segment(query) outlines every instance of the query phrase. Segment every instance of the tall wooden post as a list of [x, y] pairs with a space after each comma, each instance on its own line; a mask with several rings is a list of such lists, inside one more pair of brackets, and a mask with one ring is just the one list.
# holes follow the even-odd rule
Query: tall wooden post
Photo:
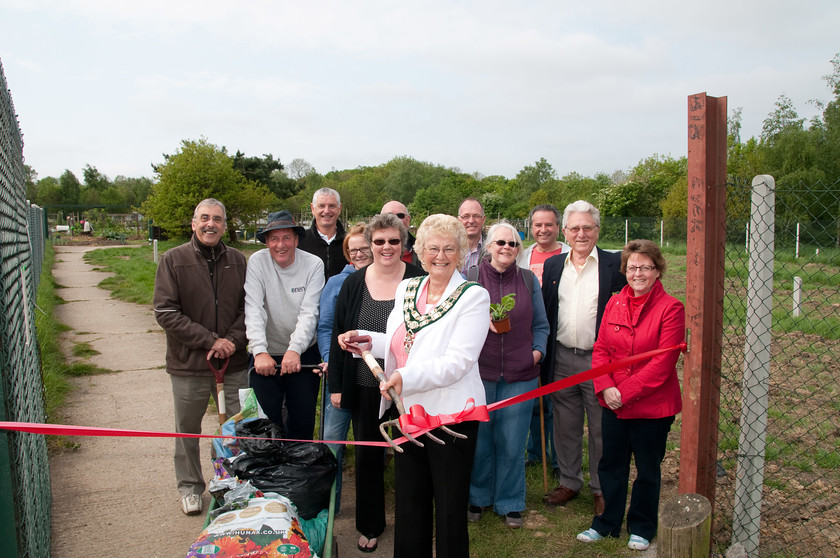
[[688, 97], [688, 225], [687, 248], [686, 325], [690, 346], [684, 362], [679, 493], [696, 493], [705, 496], [714, 506], [719, 410], [725, 234], [727, 107], [727, 97], [716, 98], [700, 93]]

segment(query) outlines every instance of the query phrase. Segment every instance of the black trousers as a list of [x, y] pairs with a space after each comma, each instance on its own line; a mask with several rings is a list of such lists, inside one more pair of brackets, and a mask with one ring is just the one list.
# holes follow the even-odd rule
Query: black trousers
[[469, 538], [466, 519], [469, 495], [469, 484], [478, 431], [478, 421], [469, 421], [449, 428], [467, 436], [467, 439], [458, 439], [444, 433], [438, 428], [432, 433], [446, 443], [441, 445], [424, 437], [419, 438], [425, 445], [421, 448], [408, 441], [400, 446], [405, 450], [395, 455], [396, 501], [395, 530], [395, 558], [429, 558], [433, 556], [432, 541], [434, 536], [436, 558], [469, 558]]
[[635, 458], [637, 476], [633, 483], [630, 504], [627, 516], [627, 527], [630, 534], [638, 535], [650, 541], [656, 536], [658, 522], [658, 512], [661, 482], [661, 464], [664, 458], [668, 433], [674, 420], [673, 416], [654, 419], [619, 419], [611, 409], [603, 408], [602, 415], [603, 452], [598, 470], [605, 503], [605, 512], [593, 519], [592, 527], [602, 535], [620, 537], [627, 497], [631, 457]]
[[[385, 529], [385, 500], [384, 487], [385, 447], [355, 446], [356, 462], [356, 529], [367, 538], [379, 537]], [[354, 439], [358, 441], [384, 441], [379, 428], [381, 422], [389, 420], [390, 412], [380, 420], [378, 416], [381, 397], [378, 387], [357, 386], [358, 391], [356, 404], [352, 412]]]
[[[279, 369], [274, 376], [263, 376], [251, 370], [249, 380], [261, 407], [270, 420], [283, 429], [285, 438], [307, 440], [313, 440], [316, 415], [317, 398], [320, 384], [320, 376], [309, 369], [305, 369], [300, 372], [281, 375]], [[318, 364], [321, 360], [317, 345], [313, 345], [301, 355], [301, 364]], [[283, 355], [272, 355], [278, 365], [282, 360]], [[287, 412], [285, 418], [283, 412], [284, 404]]]

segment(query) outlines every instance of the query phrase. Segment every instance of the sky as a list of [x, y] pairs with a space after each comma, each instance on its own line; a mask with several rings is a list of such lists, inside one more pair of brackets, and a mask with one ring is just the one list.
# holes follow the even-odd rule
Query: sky
[[24, 158], [42, 178], [71, 170], [79, 177], [88, 163], [107, 176], [154, 177], [151, 165], [163, 162], [163, 155], [177, 152], [183, 140], [201, 138], [249, 156], [271, 154], [285, 164], [301, 157], [320, 173], [381, 164], [401, 155], [479, 175], [510, 177], [544, 157], [560, 177], [574, 171], [586, 176], [628, 170], [650, 155], [686, 156], [687, 96], [700, 92], [728, 98], [729, 112], [741, 108], [742, 139], [757, 136], [780, 95], [786, 95], [805, 119], [820, 112], [811, 100], [832, 100], [823, 76], [832, 72], [831, 60], [839, 51], [840, 2], [836, 0], [780, 1], [726, 0], [687, 2], [671, 0], [598, 1], [441, 1], [367, 0], [341, 1], [201, 0], [0, 0], [0, 59], [24, 138]]

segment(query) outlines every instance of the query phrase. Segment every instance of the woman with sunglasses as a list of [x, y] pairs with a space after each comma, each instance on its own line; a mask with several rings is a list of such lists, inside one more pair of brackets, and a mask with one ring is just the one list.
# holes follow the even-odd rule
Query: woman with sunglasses
[[[348, 230], [342, 243], [344, 257], [349, 262], [340, 273], [329, 278], [321, 295], [318, 328], [318, 345], [322, 361], [322, 370], [328, 374], [328, 367], [331, 338], [334, 320], [336, 301], [341, 287], [349, 275], [371, 263], [372, 257], [370, 246], [364, 235], [366, 226], [363, 222], [355, 225]], [[324, 396], [326, 400], [322, 408], [324, 412], [324, 439], [342, 441], [346, 439], [349, 430], [352, 413], [348, 410], [335, 407], [329, 402], [330, 396], [328, 381]], [[335, 485], [336, 494], [335, 501], [335, 513], [339, 514], [341, 492], [344, 445], [336, 444], [330, 446], [336, 455], [338, 462], [338, 472]]]
[[[661, 476], [661, 463], [664, 458], [668, 434], [682, 403], [676, 367], [680, 352], [670, 351], [593, 379], [595, 392], [603, 409], [602, 420], [603, 454], [597, 468], [606, 505], [604, 512], [593, 519], [591, 527], [577, 535], [577, 540], [589, 543], [607, 537], [620, 537], [625, 512], [631, 457], [635, 460], [636, 474], [627, 513], [628, 547], [634, 550], [646, 550], [657, 531]], [[685, 338], [685, 313], [683, 303], [665, 292], [660, 279], [666, 268], [666, 262], [658, 246], [649, 240], [633, 240], [622, 250], [621, 271], [626, 274], [628, 285], [609, 300], [602, 319], [598, 336], [593, 348], [592, 366], [597, 367], [648, 351], [680, 344]]]
[[[430, 416], [451, 415], [458, 419], [450, 428], [465, 439], [436, 428], [430, 433], [445, 442], [443, 446], [422, 435], [423, 448], [408, 442], [401, 445], [402, 453], [395, 453], [395, 489], [396, 493], [394, 555], [403, 558], [469, 558], [469, 535], [465, 510], [468, 502], [470, 474], [479, 422], [486, 419], [485, 397], [478, 370], [478, 358], [489, 328], [489, 294], [479, 284], [466, 281], [458, 271], [463, 265], [469, 249], [466, 229], [454, 216], [435, 214], [426, 218], [418, 229], [415, 248], [428, 275], [403, 281], [397, 289], [395, 307], [388, 319], [386, 334], [352, 330], [338, 335], [339, 346], [356, 352], [367, 346], [373, 355], [386, 358], [384, 370], [388, 380], [380, 385], [383, 413], [391, 404], [388, 389], [393, 387], [406, 409], [423, 410]], [[369, 342], [358, 343], [351, 339], [358, 335], [369, 338]]]
[[[468, 273], [468, 279], [474, 279], [489, 291], [491, 303], [499, 303], [505, 295], [515, 295], [515, 307], [507, 313], [511, 323], [510, 331], [498, 334], [492, 322], [479, 359], [479, 369], [488, 405], [538, 388], [539, 364], [545, 353], [549, 328], [538, 278], [529, 270], [518, 267], [516, 263], [521, 247], [519, 234], [510, 223], [500, 222], [489, 228], [485, 249], [490, 255]], [[531, 402], [507, 407], [491, 412], [489, 422], [480, 423], [471, 477], [468, 521], [479, 522], [484, 508], [492, 506], [494, 512], [504, 518], [504, 524], [510, 528], [521, 528], [526, 494], [525, 467], [524, 455], [533, 406]]]
[[[335, 314], [329, 357], [328, 378], [332, 405], [338, 408], [351, 410], [355, 441], [382, 441], [378, 425], [389, 417], [379, 418], [380, 398], [379, 383], [363, 360], [354, 358], [338, 346], [336, 339], [338, 333], [358, 329], [384, 333], [388, 316], [394, 307], [395, 294], [399, 283], [405, 279], [425, 274], [422, 269], [401, 260], [403, 246], [407, 236], [407, 230], [398, 216], [388, 213], [375, 216], [365, 228], [365, 238], [372, 251], [373, 263], [352, 274], [344, 281], [335, 304]], [[356, 528], [360, 534], [358, 547], [363, 553], [376, 551], [379, 537], [385, 526], [384, 479], [384, 448], [378, 447], [356, 446]]]

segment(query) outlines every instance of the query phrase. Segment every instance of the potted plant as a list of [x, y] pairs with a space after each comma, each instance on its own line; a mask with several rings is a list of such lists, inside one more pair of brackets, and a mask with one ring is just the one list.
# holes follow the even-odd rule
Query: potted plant
[[515, 293], [511, 293], [502, 297], [499, 303], [491, 303], [490, 308], [491, 320], [493, 323], [497, 333], [505, 333], [511, 330], [509, 316], [506, 314], [513, 309], [515, 305]]

